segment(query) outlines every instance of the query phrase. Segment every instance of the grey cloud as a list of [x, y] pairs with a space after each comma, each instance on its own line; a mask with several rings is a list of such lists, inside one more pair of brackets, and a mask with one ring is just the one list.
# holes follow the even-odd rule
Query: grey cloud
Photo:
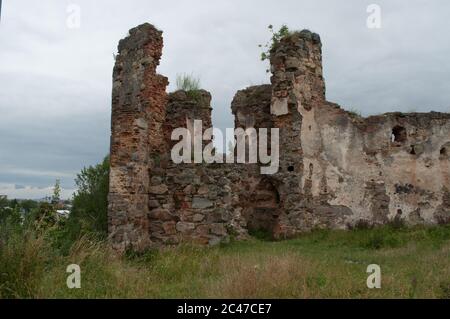
[[[213, 93], [213, 124], [222, 129], [233, 126], [230, 104], [236, 91], [250, 85], [268, 83], [267, 64], [259, 61], [260, 50], [257, 45], [268, 41], [267, 24], [278, 26], [284, 23], [295, 29], [307, 28], [320, 34], [323, 42], [324, 71], [327, 87], [327, 98], [347, 108], [357, 108], [365, 115], [395, 110], [404, 111], [450, 111], [450, 66], [448, 59], [450, 48], [445, 32], [450, 29], [450, 2], [445, 0], [423, 1], [416, 0], [376, 1], [382, 8], [382, 27], [379, 31], [366, 28], [367, 6], [374, 1], [353, 0], [349, 1], [236, 1], [156, 1], [82, 0], [74, 1], [46, 0], [40, 1], [16, 0], [4, 1], [0, 26], [0, 183], [27, 185], [20, 196], [33, 187], [33, 195], [38, 187], [46, 189], [54, 183], [55, 178], [61, 178], [63, 187], [73, 189], [75, 175], [82, 167], [98, 163], [109, 150], [111, 77], [113, 58], [118, 42], [130, 28], [144, 22], [151, 22], [164, 31], [165, 46], [159, 72], [169, 77], [171, 90], [175, 89], [174, 83], [177, 73], [192, 72], [200, 76], [204, 88]], [[79, 4], [81, 9], [81, 29], [70, 30], [64, 25], [67, 17], [66, 6], [70, 3]]]

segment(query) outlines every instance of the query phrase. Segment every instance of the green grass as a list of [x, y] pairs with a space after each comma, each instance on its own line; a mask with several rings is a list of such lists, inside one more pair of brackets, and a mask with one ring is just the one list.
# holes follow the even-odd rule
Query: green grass
[[[330, 231], [318, 230], [295, 239], [278, 242], [254, 239], [209, 248], [186, 245], [157, 251], [153, 250], [140, 254], [129, 253], [122, 257], [114, 256], [105, 243], [83, 239], [74, 244], [67, 256], [63, 256], [46, 244], [41, 237], [29, 234], [20, 241], [18, 237], [4, 241], [0, 249], [0, 296], [4, 298], [383, 298], [450, 298], [450, 226], [440, 226], [431, 228], [420, 227], [407, 229], [390, 227], [348, 231]], [[67, 289], [66, 284], [66, 266], [73, 263], [80, 264], [82, 285], [81, 289]], [[382, 275], [382, 288], [370, 290], [366, 285], [368, 264], [380, 264]]]
[[178, 90], [183, 90], [187, 92], [198, 91], [200, 88], [200, 79], [191, 74], [192, 75], [184, 74], [178, 74], [176, 80], [176, 85]]
[[201, 97], [200, 90], [201, 89], [200, 78], [196, 77], [192, 74], [191, 75], [185, 74], [178, 74], [176, 80], [176, 82], [177, 90], [181, 90], [185, 91], [188, 96], [193, 100], [199, 102], [200, 102]]

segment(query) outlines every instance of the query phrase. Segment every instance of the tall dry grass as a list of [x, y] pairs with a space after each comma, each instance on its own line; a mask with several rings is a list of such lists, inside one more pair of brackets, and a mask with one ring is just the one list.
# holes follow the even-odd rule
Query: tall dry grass
[[[45, 234], [38, 234], [28, 231], [0, 231], [0, 298], [240, 298], [426, 298], [450, 298], [450, 230], [445, 228], [390, 231], [382, 242], [378, 239], [377, 230], [346, 232], [316, 232], [293, 240], [278, 242], [267, 242], [252, 240], [212, 248], [196, 247], [187, 245], [134, 255], [118, 256], [110, 249], [107, 243], [84, 237], [74, 243], [67, 255], [59, 253]], [[382, 289], [369, 290], [366, 285], [366, 267], [373, 263], [380, 264], [382, 271]], [[71, 264], [78, 264], [81, 268], [81, 289], [68, 289], [66, 267]]]
[[22, 231], [7, 229], [4, 227], [0, 229], [1, 234], [0, 245], [0, 298], [31, 298], [35, 297], [40, 288], [41, 281], [46, 271], [46, 267], [50, 261], [49, 251], [51, 251], [43, 237], [37, 235], [31, 231]]

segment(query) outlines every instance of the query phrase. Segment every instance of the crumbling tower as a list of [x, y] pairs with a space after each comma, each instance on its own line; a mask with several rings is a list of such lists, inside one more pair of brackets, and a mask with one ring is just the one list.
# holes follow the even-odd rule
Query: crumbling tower
[[312, 108], [325, 103], [325, 85], [322, 73], [322, 56], [320, 36], [305, 29], [300, 32], [295, 32], [276, 43], [270, 53], [270, 60], [272, 76], [271, 80], [272, 84], [250, 87], [237, 93], [232, 103], [232, 109], [235, 116], [235, 126], [245, 128], [251, 127], [258, 128], [279, 128], [279, 143], [280, 165], [278, 172], [273, 175], [260, 176], [260, 181], [255, 188], [252, 196], [257, 200], [254, 204], [249, 203], [245, 209], [245, 216], [248, 221], [248, 228], [262, 228], [270, 233], [276, 238], [290, 237], [300, 230], [309, 229], [311, 225], [308, 219], [308, 214], [313, 214], [309, 207], [308, 199], [303, 190], [304, 167], [302, 158], [303, 154], [303, 147], [301, 141], [302, 119]]
[[271, 110], [272, 114], [277, 115], [294, 114], [292, 107], [298, 110], [301, 105], [306, 109], [311, 109], [314, 105], [321, 104], [325, 101], [325, 83], [323, 78], [322, 59], [322, 47], [320, 36], [307, 30], [303, 30], [284, 37], [277, 43], [274, 46], [270, 53], [271, 70], [273, 75], [271, 78], [273, 93], [273, 97]]
[[322, 73], [322, 56], [320, 35], [304, 30], [285, 37], [275, 44], [270, 53], [272, 93], [272, 98], [270, 111], [273, 116], [274, 127], [280, 128], [280, 170], [271, 178], [277, 186], [280, 197], [280, 203], [278, 229], [275, 230], [275, 237], [292, 236], [297, 229], [308, 228], [306, 217], [307, 212], [304, 194], [302, 192], [302, 176], [309, 171], [303, 164], [303, 152], [301, 140], [302, 120], [302, 111], [308, 111], [325, 101], [325, 85]]
[[110, 237], [114, 247], [120, 250], [130, 247], [138, 249], [148, 246], [148, 190], [151, 171], [151, 161], [154, 156], [165, 152], [166, 148], [163, 129], [167, 99], [166, 88], [168, 81], [166, 77], [156, 74], [163, 47], [162, 32], [149, 24], [144, 24], [130, 30], [128, 37], [120, 41], [113, 74], [112, 109], [111, 162], [108, 225]]

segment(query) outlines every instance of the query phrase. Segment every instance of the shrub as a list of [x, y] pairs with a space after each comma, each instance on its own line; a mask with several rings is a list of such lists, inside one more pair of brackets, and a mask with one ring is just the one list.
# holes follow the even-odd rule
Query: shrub
[[101, 238], [105, 238], [107, 233], [107, 217], [108, 203], [109, 181], [109, 156], [104, 158], [103, 162], [97, 165], [84, 168], [77, 176], [75, 181], [78, 189], [73, 198], [73, 206], [72, 211], [67, 222], [67, 227], [71, 228], [74, 233], [75, 237], [88, 233], [96, 235]]

